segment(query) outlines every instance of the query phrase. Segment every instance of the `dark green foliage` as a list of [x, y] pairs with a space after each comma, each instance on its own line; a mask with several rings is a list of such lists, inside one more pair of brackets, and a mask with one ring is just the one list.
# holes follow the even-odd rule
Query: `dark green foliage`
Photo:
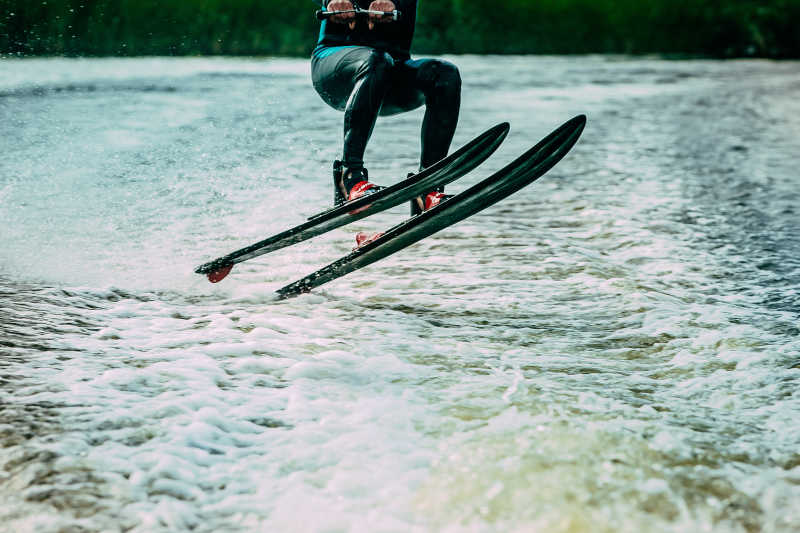
[[451, 0], [444, 2], [421, 2], [416, 49], [423, 52], [494, 53], [529, 53], [544, 54], [589, 53], [669, 54], [680, 55], [800, 57], [800, 31], [795, 27], [800, 18], [800, 0], [544, 0]]
[[[533, 53], [537, 54], [598, 53], [663, 54], [678, 55], [800, 57], [800, 33], [796, 26], [800, 18], [800, 0], [421, 0], [415, 46], [415, 53]], [[0, 54], [97, 55], [169, 55], [208, 54], [308, 56], [316, 39], [318, 26], [312, 15], [317, 6], [309, 1], [241, 0], [0, 0]]]
[[0, 52], [29, 54], [146, 55], [225, 54], [248, 55], [259, 54], [306, 55], [315, 39], [317, 24], [313, 17], [314, 5], [309, 2], [301, 8], [287, 9], [287, 3], [262, 0], [0, 0]]

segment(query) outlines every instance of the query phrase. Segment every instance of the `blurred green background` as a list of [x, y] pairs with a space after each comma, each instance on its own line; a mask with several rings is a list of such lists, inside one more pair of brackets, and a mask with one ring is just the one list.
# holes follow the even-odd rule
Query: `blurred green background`
[[[682, 56], [800, 58], [800, 0], [421, 0], [414, 53], [492, 53], [553, 54], [598, 53], [655, 54]], [[9, 55], [275, 55], [308, 56], [316, 39], [318, 24], [313, 16], [316, 6], [310, 1], [241, 0], [0, 0], [0, 54]]]

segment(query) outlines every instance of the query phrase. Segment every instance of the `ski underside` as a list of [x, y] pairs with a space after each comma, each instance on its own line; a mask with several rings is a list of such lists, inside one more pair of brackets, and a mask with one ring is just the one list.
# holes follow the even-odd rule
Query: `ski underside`
[[[514, 193], [538, 179], [559, 162], [575, 145], [586, 124], [586, 116], [580, 115], [567, 121], [522, 155], [489, 177], [460, 193], [443, 201], [432, 208], [397, 225], [357, 248], [351, 253], [303, 278], [281, 288], [276, 292], [280, 298], [289, 298], [309, 291], [321, 285], [371, 264], [475, 214]], [[359, 198], [313, 216], [302, 224], [197, 267], [194, 272], [206, 275], [210, 281], [217, 282], [224, 278], [235, 264], [305, 240], [395, 206], [462, 177], [488, 158], [502, 143], [509, 130], [509, 123], [502, 123], [488, 130], [442, 160], [399, 183], [382, 189], [374, 194]]]
[[472, 170], [488, 158], [501, 145], [509, 130], [509, 123], [502, 123], [493, 127], [438, 162], [395, 184], [384, 188], [375, 193], [358, 198], [312, 216], [306, 222], [253, 244], [198, 266], [194, 272], [205, 275], [213, 282], [217, 282], [224, 278], [235, 264], [306, 240], [398, 205], [458, 179]]

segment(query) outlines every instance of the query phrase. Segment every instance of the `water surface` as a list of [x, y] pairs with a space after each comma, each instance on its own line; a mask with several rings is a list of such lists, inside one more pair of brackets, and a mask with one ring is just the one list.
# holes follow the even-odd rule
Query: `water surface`
[[[330, 164], [339, 154], [342, 116], [324, 105], [310, 86], [307, 61], [260, 59], [42, 59], [0, 62], [0, 531], [264, 531], [632, 532], [647, 531], [787, 532], [800, 530], [800, 340], [800, 238], [797, 156], [800, 151], [800, 64], [758, 61], [667, 61], [610, 57], [453, 57], [464, 78], [463, 105], [455, 143], [462, 144], [497, 122], [510, 121], [512, 132], [495, 156], [447, 190], [456, 193], [504, 165], [569, 117], [585, 112], [590, 121], [574, 152], [541, 180], [505, 201], [382, 262], [291, 301], [275, 301], [272, 291], [350, 251], [355, 231], [384, 229], [407, 216], [406, 205], [285, 250], [241, 264], [218, 286], [191, 272], [195, 265], [299, 223], [331, 202]], [[379, 121], [365, 159], [376, 182], [391, 183], [417, 167], [421, 111]]]

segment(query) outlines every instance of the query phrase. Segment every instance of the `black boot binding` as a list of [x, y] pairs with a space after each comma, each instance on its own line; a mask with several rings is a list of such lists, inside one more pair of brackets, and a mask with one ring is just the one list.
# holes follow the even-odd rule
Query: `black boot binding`
[[346, 198], [343, 187], [343, 161], [335, 160], [333, 164], [334, 203], [334, 207], [340, 205], [346, 201]]
[[[361, 182], [369, 182], [368, 172], [366, 168], [362, 167], [348, 168], [342, 161], [336, 160], [333, 164], [334, 202], [334, 207], [345, 203], [348, 199], [354, 186]], [[384, 188], [373, 184], [369, 184], [369, 187], [365, 194], [370, 194]]]

